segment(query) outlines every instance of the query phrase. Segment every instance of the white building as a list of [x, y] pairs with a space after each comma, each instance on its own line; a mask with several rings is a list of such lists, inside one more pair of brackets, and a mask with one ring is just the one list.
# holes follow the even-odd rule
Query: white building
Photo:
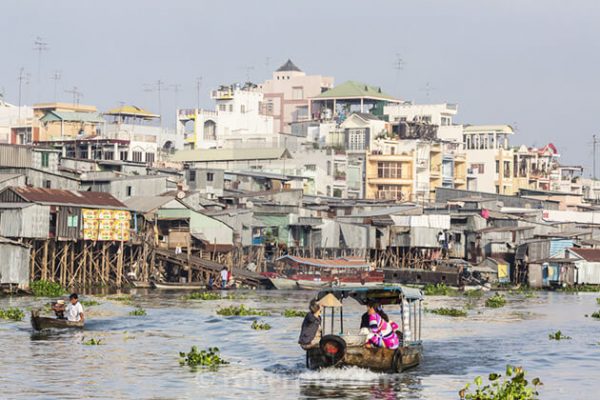
[[448, 103], [436, 104], [415, 104], [407, 102], [400, 104], [391, 104], [384, 107], [384, 114], [387, 115], [390, 122], [399, 122], [401, 121], [426, 123], [438, 126], [437, 137], [443, 140], [457, 142], [462, 142], [463, 136], [463, 127], [459, 124], [454, 124], [454, 118], [458, 111], [458, 105]]
[[23, 106], [20, 107], [7, 103], [0, 96], [0, 143], [23, 144], [30, 144], [32, 141], [32, 125], [34, 121], [33, 116], [33, 110], [31, 107]]

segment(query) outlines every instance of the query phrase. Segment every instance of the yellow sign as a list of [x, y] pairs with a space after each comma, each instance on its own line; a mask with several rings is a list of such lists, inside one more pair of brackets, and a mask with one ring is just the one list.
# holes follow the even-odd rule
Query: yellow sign
[[83, 221], [83, 239], [97, 241], [128, 241], [130, 237], [130, 223], [131, 215], [129, 211], [115, 210], [102, 210], [82, 209]]

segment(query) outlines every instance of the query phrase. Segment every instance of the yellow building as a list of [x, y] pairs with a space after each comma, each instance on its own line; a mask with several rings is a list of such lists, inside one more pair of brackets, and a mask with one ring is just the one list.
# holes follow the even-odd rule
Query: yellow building
[[38, 137], [33, 139], [35, 141], [47, 141], [91, 137], [97, 135], [105, 122], [94, 106], [64, 103], [46, 103], [34, 105], [34, 117], [39, 118], [40, 128]]

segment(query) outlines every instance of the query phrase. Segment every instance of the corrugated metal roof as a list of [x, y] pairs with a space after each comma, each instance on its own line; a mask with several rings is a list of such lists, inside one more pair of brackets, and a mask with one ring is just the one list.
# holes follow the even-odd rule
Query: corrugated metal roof
[[360, 260], [353, 260], [339, 259], [327, 260], [311, 258], [299, 257], [288, 255], [280, 257], [276, 261], [291, 261], [295, 263], [325, 268], [370, 268], [370, 264]]
[[134, 196], [124, 201], [124, 202], [128, 209], [137, 212], [143, 213], [147, 213], [154, 210], [159, 208], [165, 204], [171, 201], [176, 198], [173, 196]]
[[112, 109], [104, 113], [105, 115], [118, 116], [128, 116], [138, 118], [151, 119], [156, 118], [160, 118], [160, 115], [152, 113], [140, 107], [133, 105], [124, 105]]
[[388, 94], [382, 91], [380, 87], [376, 87], [355, 81], [347, 81], [314, 97], [314, 99], [347, 98], [359, 98], [363, 97], [387, 100], [392, 100], [399, 101], [399, 100]]
[[595, 249], [573, 248], [569, 248], [569, 252], [570, 251], [580, 257], [587, 261], [592, 262], [600, 262], [600, 249]]
[[206, 149], [180, 150], [172, 156], [171, 161], [182, 162], [205, 162], [228, 161], [258, 160], [291, 158], [290, 153], [284, 148], [234, 148], [230, 149]]
[[96, 208], [102, 207], [113, 208], [127, 208], [124, 204], [108, 193], [96, 192], [87, 192], [66, 190], [25, 187], [10, 187], [5, 190], [11, 190], [25, 200], [29, 202], [50, 205], [66, 205], [79, 207], [84, 206]]
[[94, 123], [104, 123], [105, 121], [98, 112], [83, 112], [61, 111], [50, 111], [39, 120], [42, 122], [65, 121], [85, 122]]
[[13, 179], [19, 178], [23, 174], [0, 174], [0, 183]]

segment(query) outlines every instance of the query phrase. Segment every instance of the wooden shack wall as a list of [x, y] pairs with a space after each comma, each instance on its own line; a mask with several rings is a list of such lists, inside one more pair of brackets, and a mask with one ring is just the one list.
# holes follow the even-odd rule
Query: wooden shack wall
[[[23, 289], [27, 288], [29, 283], [29, 266], [30, 256], [29, 249], [23, 246], [16, 244], [4, 242], [0, 242], [0, 260], [4, 260], [0, 264], [0, 283], [5, 283], [16, 284]], [[8, 262], [5, 260], [11, 260]]]
[[[82, 238], [82, 215], [81, 208], [73, 207], [58, 207], [56, 214], [56, 237], [61, 240], [78, 240]], [[68, 222], [69, 216], [77, 216], [77, 227], [69, 227]]]
[[36, 238], [43, 239], [48, 238], [50, 225], [50, 207], [35, 204], [27, 207], [15, 209], [8, 209], [0, 211], [0, 235], [12, 238]]

